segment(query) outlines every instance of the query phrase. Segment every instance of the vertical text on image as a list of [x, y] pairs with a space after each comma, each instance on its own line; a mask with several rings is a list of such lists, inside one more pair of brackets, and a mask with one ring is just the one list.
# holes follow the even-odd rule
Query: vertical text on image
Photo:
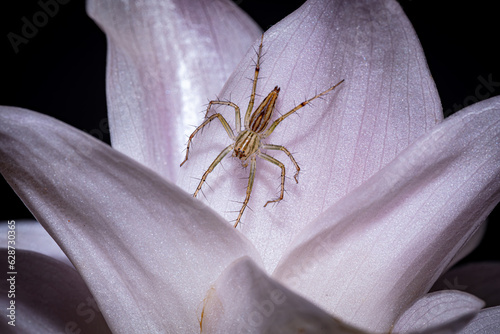
[[9, 303], [7, 309], [7, 318], [9, 319], [8, 324], [15, 327], [16, 315], [15, 299], [16, 287], [16, 277], [17, 273], [16, 268], [16, 260], [15, 256], [16, 251], [15, 247], [16, 241], [15, 220], [8, 220], [7, 251], [7, 264], [8, 262], [7, 278], [9, 288], [7, 292], [7, 296], [9, 300]]

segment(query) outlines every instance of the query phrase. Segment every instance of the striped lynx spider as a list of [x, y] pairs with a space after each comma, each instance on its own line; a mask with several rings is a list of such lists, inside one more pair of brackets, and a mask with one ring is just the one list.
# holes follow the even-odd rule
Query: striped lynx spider
[[[235, 229], [240, 221], [244, 211], [248, 204], [254, 183], [257, 156], [281, 168], [281, 189], [279, 197], [266, 203], [264, 207], [271, 203], [279, 202], [284, 198], [285, 168], [283, 163], [271, 156], [263, 152], [263, 150], [276, 150], [283, 151], [289, 158], [295, 167], [296, 171], [294, 178], [297, 183], [300, 168], [293, 156], [285, 146], [262, 143], [267, 138], [283, 120], [314, 100], [333, 90], [345, 80], [343, 80], [319, 94], [301, 103], [278, 118], [268, 127], [273, 113], [280, 89], [277, 85], [259, 105], [256, 110], [252, 112], [254, 105], [262, 52], [263, 34], [262, 36], [257, 57], [251, 95], [244, 119], [244, 129], [241, 128], [240, 108], [234, 102], [217, 100], [209, 102], [206, 113], [204, 122], [193, 131], [188, 140], [185, 158], [180, 167], [187, 161], [191, 143], [194, 136], [203, 128], [216, 118], [220, 121], [228, 135], [234, 142], [225, 148], [215, 159], [203, 175], [193, 196], [197, 197], [207, 177], [228, 153], [232, 152], [232, 156], [240, 159], [243, 167], [250, 165], [250, 170], [245, 200], [234, 225]], [[235, 109], [235, 124], [236, 136], [227, 121], [220, 113], [216, 113], [207, 118], [212, 105], [226, 105]]]

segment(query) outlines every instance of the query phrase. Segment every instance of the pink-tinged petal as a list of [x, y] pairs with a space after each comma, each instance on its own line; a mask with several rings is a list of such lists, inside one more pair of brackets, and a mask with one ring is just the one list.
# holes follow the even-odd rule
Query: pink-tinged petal
[[488, 308], [481, 311], [463, 330], [458, 333], [460, 334], [493, 334], [498, 333], [500, 326], [500, 306], [496, 307]]
[[447, 119], [413, 144], [382, 170], [333, 206], [301, 232], [272, 276], [293, 288], [330, 312], [348, 321], [373, 331], [386, 331], [397, 317], [418, 298], [427, 292], [456, 254], [476, 230], [500, 199], [500, 98], [495, 98], [471, 106]]
[[[240, 228], [262, 252], [268, 271], [272, 271], [287, 246], [305, 225], [392, 160], [411, 143], [442, 120], [440, 102], [420, 45], [413, 29], [398, 4], [393, 1], [333, 1], [311, 0], [265, 33], [263, 44], [263, 54], [257, 90], [256, 106], [277, 84], [281, 89], [276, 108], [283, 114], [305, 100], [345, 79], [337, 89], [285, 119], [265, 142], [284, 146], [293, 153], [301, 169], [298, 185], [293, 179], [295, 168], [283, 152], [267, 151], [285, 164], [287, 174], [285, 198], [279, 205], [262, 206], [269, 200], [276, 198], [280, 183], [280, 168], [259, 158], [250, 208], [244, 214]], [[244, 198], [249, 170], [241, 168], [238, 158], [224, 160], [207, 179], [208, 185], [203, 189], [209, 205], [229, 220], [234, 220]], [[201, 176], [220, 151], [231, 142], [221, 124], [212, 124], [195, 137], [188, 162], [183, 166], [179, 186], [193, 193]], [[255, 51], [251, 49], [221, 92], [221, 98], [238, 103], [244, 115], [249, 99], [256, 56]], [[234, 109], [224, 106], [213, 108], [222, 113], [230, 125], [234, 127]]]
[[[7, 274], [0, 281], [0, 304], [3, 315], [0, 324], [0, 332], [5, 334], [10, 333], [97, 333], [111, 333], [91, 293], [82, 279], [75, 269], [59, 261], [38, 253], [17, 249], [15, 256], [15, 275]], [[12, 311], [7, 309], [14, 301], [14, 319], [9, 317]], [[0, 254], [7, 260], [7, 249], [1, 249]], [[15, 327], [7, 323], [14, 320]]]
[[448, 266], [448, 269], [464, 258], [472, 252], [481, 242], [487, 229], [487, 220], [481, 223], [479, 227], [456, 254], [453, 259]]
[[239, 259], [225, 271], [207, 293], [203, 303], [203, 316], [200, 320], [201, 332], [206, 333], [339, 333], [364, 333], [354, 328], [346, 325], [303, 298], [297, 295], [279, 283], [270, 278], [248, 258]]
[[92, 137], [52, 118], [23, 109], [4, 107], [0, 111], [0, 171], [38, 220], [67, 254], [94, 295], [111, 329], [116, 332], [153, 333], [192, 333], [198, 330], [197, 308], [210, 286], [230, 263], [243, 256], [249, 256], [258, 262], [258, 256], [250, 242], [211, 210], [157, 174]]
[[431, 291], [435, 291], [447, 289], [452, 289], [461, 290], [474, 295], [485, 301], [486, 307], [499, 306], [500, 304], [500, 262], [483, 262], [481, 263], [473, 263], [457, 267], [447, 272], [441, 277], [437, 281], [432, 288]]
[[8, 245], [8, 238], [9, 236], [8, 231], [14, 230], [15, 238], [15, 248], [20, 249], [27, 250], [43, 254], [65, 263], [71, 266], [73, 266], [68, 258], [54, 240], [47, 232], [37, 221], [25, 220], [16, 220], [12, 223], [4, 222], [0, 223], [0, 245], [4, 246]]
[[[415, 333], [427, 331], [433, 329], [433, 333], [455, 333], [466, 325], [479, 311], [484, 305], [483, 301], [469, 294], [458, 291], [441, 291], [425, 295], [414, 303], [397, 321], [391, 333]], [[440, 327], [440, 331], [436, 331], [436, 327]]]
[[107, 91], [109, 120], [113, 147], [151, 168], [168, 180], [175, 181], [187, 135], [203, 116], [201, 112], [208, 99], [214, 98], [252, 43], [261, 33], [257, 25], [231, 1], [224, 0], [210, 1], [180, 0], [135, 2], [125, 1], [92, 0], [87, 3], [87, 11], [107, 35], [108, 58], [107, 71]]

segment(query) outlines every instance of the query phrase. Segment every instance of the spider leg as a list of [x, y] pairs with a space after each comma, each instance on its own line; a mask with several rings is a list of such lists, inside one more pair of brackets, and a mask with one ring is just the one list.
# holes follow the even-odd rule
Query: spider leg
[[244, 211], [248, 204], [250, 197], [254, 181], [256, 168], [256, 155], [251, 156], [250, 167], [250, 171], [247, 189], [246, 192], [246, 196], [241, 209], [234, 225], [235, 229], [239, 223]]
[[269, 203], [273, 203], [278, 202], [282, 200], [284, 196], [285, 172], [285, 167], [283, 163], [273, 157], [261, 152], [258, 153], [258, 156], [280, 167], [281, 169], [281, 188], [280, 195], [277, 199], [268, 201], [264, 206], [265, 208]]
[[227, 101], [210, 101], [206, 111], [205, 118], [209, 116], [208, 115], [210, 109], [213, 104], [225, 105], [233, 107], [235, 110], [235, 130], [238, 132], [242, 131], [241, 130], [241, 121], [240, 110], [238, 106], [235, 103]]
[[345, 80], [341, 80], [340, 82], [319, 94], [301, 103], [291, 110], [280, 117], [274, 121], [262, 137], [262, 139], [267, 137], [273, 132], [277, 125], [281, 122], [286, 118], [314, 100], [326, 94], [334, 89], [341, 84]]
[[262, 147], [264, 149], [276, 150], [280, 150], [284, 152], [289, 157], [291, 161], [294, 165], [296, 169], [296, 172], [294, 176], [296, 183], [298, 183], [298, 177], [300, 170], [300, 168], [293, 156], [286, 148], [280, 145], [267, 144], [263, 144]]
[[217, 113], [213, 115], [212, 115], [207, 119], [199, 126], [198, 126], [190, 136], [187, 145], [186, 151], [186, 155], [184, 161], [179, 165], [181, 166], [188, 160], [188, 156], [191, 143], [193, 138], [199, 130], [200, 130], [205, 126], [210, 123], [213, 119], [218, 118], [222, 124], [228, 135], [231, 139], [235, 140], [235, 137], [233, 132], [231, 128], [225, 119], [221, 114]]
[[233, 150], [234, 146], [232, 143], [231, 145], [227, 146], [216, 158], [212, 163], [207, 170], [203, 175], [197, 188], [193, 196], [194, 197], [196, 197], [202, 186], [206, 180], [207, 177], [209, 173], [211, 173], [214, 169], [227, 154], [232, 150]]
[[260, 43], [259, 48], [255, 70], [252, 91], [248, 107], [246, 112], [244, 121], [245, 123], [245, 128], [248, 129], [249, 127], [249, 123], [252, 110], [254, 105], [255, 99], [255, 95], [258, 77], [258, 76], [260, 69], [260, 60], [262, 52], [262, 46], [264, 35], [265, 34], [262, 34]]

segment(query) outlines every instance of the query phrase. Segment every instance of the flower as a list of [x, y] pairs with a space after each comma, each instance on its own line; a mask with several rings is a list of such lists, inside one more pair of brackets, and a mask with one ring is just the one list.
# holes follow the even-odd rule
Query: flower
[[[268, 139], [292, 148], [304, 170], [298, 186], [290, 186], [286, 202], [273, 208], [255, 209], [272, 195], [276, 181], [274, 166], [259, 166], [253, 198], [254, 212], [245, 213], [241, 229], [233, 229], [221, 215], [231, 220], [231, 200], [238, 200], [244, 191], [241, 169], [231, 159], [209, 176], [215, 181], [206, 197], [210, 208], [184, 191], [193, 191], [193, 176], [200, 175], [228, 139], [215, 124], [198, 137], [187, 167], [179, 170], [180, 146], [191, 112], [198, 109], [206, 91], [220, 89], [222, 78], [213, 84], [213, 75], [204, 75], [206, 67], [224, 77], [241, 58], [237, 56], [260, 32], [229, 3], [213, 2], [197, 6], [190, 1], [147, 4], [89, 1], [88, 12], [107, 33], [109, 53], [107, 85], [113, 149], [58, 121], [27, 110], [5, 107], [0, 114], [0, 171], [71, 260], [95, 298], [110, 329], [115, 332], [291, 332], [301, 330], [348, 333], [359, 332], [350, 325], [372, 332], [432, 332], [462, 328], [484, 305], [479, 299], [463, 292], [443, 291], [427, 294], [432, 285], [474, 237], [485, 217], [499, 200], [499, 118], [500, 99], [493, 98], [467, 108], [443, 121], [439, 99], [414, 30], [394, 1], [310, 1], [266, 32], [259, 90], [263, 96], [277, 84], [282, 88], [278, 108], [285, 111], [310, 94], [345, 78], [345, 85], [296, 117], [290, 117]], [[243, 58], [218, 95], [243, 107], [248, 99], [254, 54], [251, 49]], [[483, 317], [471, 326], [496, 321]], [[487, 311], [497, 315], [500, 310], [493, 308]]]

